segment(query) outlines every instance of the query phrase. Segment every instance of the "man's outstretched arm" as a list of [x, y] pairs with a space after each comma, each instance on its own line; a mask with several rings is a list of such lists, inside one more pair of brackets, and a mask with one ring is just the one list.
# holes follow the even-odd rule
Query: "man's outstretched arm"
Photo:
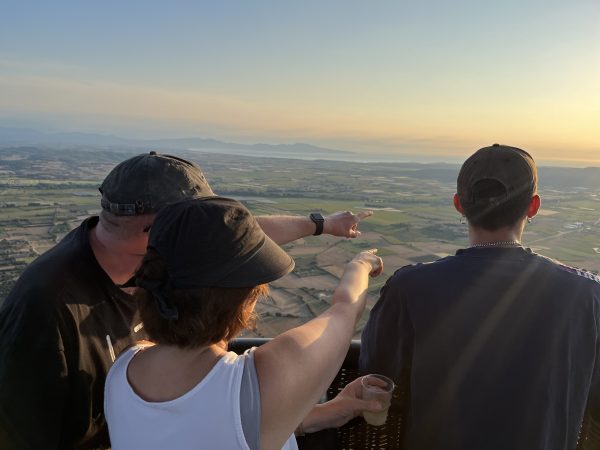
[[[314, 235], [316, 228], [316, 224], [307, 216], [295, 216], [273, 215], [271, 216], [260, 216], [256, 217], [259, 224], [265, 233], [278, 244], [282, 245], [307, 236]], [[372, 215], [373, 211], [365, 211], [354, 214], [348, 210], [343, 212], [337, 212], [324, 217], [323, 234], [350, 238], [354, 238], [360, 236], [360, 231], [358, 231], [358, 225], [361, 220]]]

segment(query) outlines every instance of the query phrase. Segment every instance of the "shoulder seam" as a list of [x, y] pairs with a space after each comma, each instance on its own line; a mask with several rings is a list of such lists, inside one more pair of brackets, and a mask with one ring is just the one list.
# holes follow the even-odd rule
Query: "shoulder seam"
[[557, 265], [560, 270], [577, 275], [577, 276], [588, 279], [597, 283], [600, 284], [600, 276], [588, 270], [572, 266], [567, 265], [561, 262], [549, 257], [542, 255], [536, 253], [536, 255], [551, 263]]

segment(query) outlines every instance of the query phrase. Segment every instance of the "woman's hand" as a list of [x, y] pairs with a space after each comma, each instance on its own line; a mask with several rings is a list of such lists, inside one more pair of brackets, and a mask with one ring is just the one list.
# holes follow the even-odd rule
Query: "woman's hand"
[[376, 277], [380, 275], [383, 271], [383, 260], [375, 254], [379, 251], [376, 249], [369, 249], [361, 252], [356, 255], [351, 262], [356, 262], [366, 264], [370, 266], [369, 275], [372, 277]]
[[357, 321], [366, 304], [366, 296], [368, 285], [368, 275], [375, 277], [381, 274], [383, 270], [383, 262], [381, 258], [376, 255], [377, 249], [370, 249], [359, 253], [349, 262], [346, 265], [339, 283], [334, 293], [332, 300], [332, 305], [343, 304], [354, 305], [360, 307], [355, 312]]
[[336, 428], [343, 425], [355, 417], [362, 415], [363, 411], [376, 412], [382, 411], [385, 407], [377, 401], [369, 401], [361, 399], [361, 378], [358, 378], [345, 386], [335, 398], [325, 403], [316, 405], [302, 422], [301, 429], [305, 432], [315, 432], [327, 428]]

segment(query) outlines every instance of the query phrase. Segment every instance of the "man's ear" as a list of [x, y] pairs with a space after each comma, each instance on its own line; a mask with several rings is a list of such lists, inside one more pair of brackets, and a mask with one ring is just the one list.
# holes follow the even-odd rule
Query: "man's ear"
[[538, 194], [536, 194], [531, 198], [530, 203], [527, 212], [527, 216], [528, 218], [532, 218], [537, 214], [539, 209], [541, 205], [541, 199]]
[[454, 194], [453, 201], [455, 209], [462, 215], [464, 215], [464, 210], [461, 204], [459, 199], [458, 194]]

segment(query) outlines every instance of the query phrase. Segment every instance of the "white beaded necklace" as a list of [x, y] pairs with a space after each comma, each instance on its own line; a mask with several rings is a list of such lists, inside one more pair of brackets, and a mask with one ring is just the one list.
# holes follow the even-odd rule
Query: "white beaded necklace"
[[475, 248], [496, 247], [522, 247], [522, 246], [521, 242], [515, 241], [496, 241], [498, 242], [479, 243], [471, 245], [470, 246], [469, 248]]

